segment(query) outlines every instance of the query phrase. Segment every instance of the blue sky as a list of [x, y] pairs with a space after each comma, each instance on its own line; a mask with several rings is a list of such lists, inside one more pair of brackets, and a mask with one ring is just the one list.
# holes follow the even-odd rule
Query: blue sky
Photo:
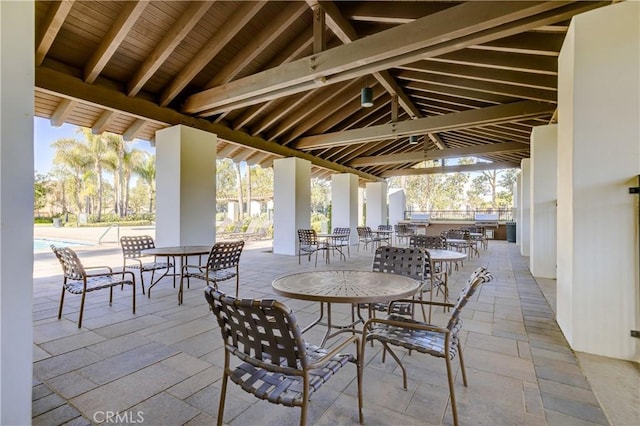
[[[59, 127], [54, 127], [50, 125], [50, 120], [37, 117], [34, 120], [34, 166], [36, 173], [45, 174], [49, 172], [53, 166], [54, 149], [50, 145], [57, 140], [63, 138], [74, 138], [82, 140], [83, 136], [78, 133], [78, 127], [70, 124], [64, 124]], [[149, 142], [136, 139], [130, 144], [130, 148], [135, 148], [146, 151], [151, 153], [155, 153], [155, 148], [151, 146]]]

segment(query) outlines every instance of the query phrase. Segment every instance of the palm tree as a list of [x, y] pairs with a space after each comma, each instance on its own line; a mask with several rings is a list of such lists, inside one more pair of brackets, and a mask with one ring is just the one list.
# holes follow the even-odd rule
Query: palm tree
[[97, 204], [96, 221], [100, 222], [101, 220], [103, 196], [103, 168], [108, 165], [109, 149], [107, 142], [101, 135], [94, 135], [91, 131], [91, 129], [83, 128], [82, 131], [86, 139], [87, 143], [84, 147], [91, 160], [96, 181], [96, 186]]
[[[54, 163], [59, 169], [55, 172], [58, 176], [63, 177], [62, 184], [64, 188], [64, 181], [68, 180], [71, 182], [72, 192], [70, 195], [73, 200], [78, 213], [82, 212], [83, 206], [80, 199], [80, 195], [83, 189], [83, 184], [86, 177], [85, 173], [91, 167], [91, 159], [88, 155], [86, 149], [83, 148], [83, 143], [75, 139], [69, 138], [63, 138], [51, 143], [56, 150], [54, 157]], [[63, 213], [67, 211], [66, 202], [63, 202]]]
[[149, 187], [149, 213], [153, 212], [153, 201], [155, 197], [155, 183], [156, 171], [155, 156], [145, 153], [146, 154], [141, 160], [135, 167], [135, 172]]

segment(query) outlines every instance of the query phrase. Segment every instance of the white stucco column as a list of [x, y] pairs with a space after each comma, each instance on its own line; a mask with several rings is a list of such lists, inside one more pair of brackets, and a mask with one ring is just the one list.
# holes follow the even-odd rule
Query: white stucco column
[[32, 351], [33, 345], [32, 302], [33, 239], [34, 135], [34, 1], [0, 1], [0, 244], [0, 425], [22, 425], [31, 423], [32, 403]]
[[556, 208], [557, 192], [557, 125], [547, 125], [533, 128], [531, 136], [531, 206], [530, 269], [533, 276], [546, 278], [556, 278], [557, 212]]
[[640, 340], [630, 336], [630, 330], [640, 330], [640, 311], [638, 245], [638, 195], [629, 194], [628, 188], [637, 186], [640, 167], [640, 2], [630, 1], [615, 4], [573, 17], [559, 56], [558, 127], [558, 225], [557, 320], [570, 345], [574, 350], [634, 361], [640, 361]]
[[212, 245], [215, 241], [216, 191], [216, 151], [217, 135], [182, 125], [177, 125], [156, 132], [156, 188], [157, 192], [156, 237], [156, 246], [198, 245]]
[[516, 190], [514, 194], [515, 202], [514, 220], [516, 223], [516, 245], [519, 246], [521, 245], [522, 237], [521, 215], [522, 207], [522, 170], [517, 175], [515, 184]]
[[349, 173], [343, 174], [333, 174], [331, 187], [332, 201], [332, 227], [346, 227], [351, 229], [350, 238], [350, 244], [357, 244], [358, 240], [356, 229], [358, 225], [358, 176]]
[[358, 226], [364, 226], [366, 221], [365, 214], [365, 189], [359, 186], [358, 191]]
[[373, 229], [377, 229], [378, 225], [387, 224], [387, 182], [371, 182], [366, 184], [366, 225]]
[[530, 256], [530, 249], [531, 201], [531, 159], [523, 159], [521, 162], [521, 184], [519, 196], [520, 196], [521, 207], [518, 211], [519, 219], [517, 226], [519, 228], [520, 244], [520, 251], [522, 256]]
[[389, 215], [389, 224], [393, 225], [397, 225], [398, 222], [404, 220], [404, 213], [407, 209], [406, 208], [406, 196], [404, 190], [400, 189], [389, 191], [389, 209], [388, 207]]
[[311, 163], [307, 160], [296, 158], [275, 159], [273, 163], [274, 175], [274, 227], [273, 254], [297, 255], [297, 247], [298, 243], [297, 230], [301, 228], [310, 228], [310, 216], [311, 210], [310, 187]]

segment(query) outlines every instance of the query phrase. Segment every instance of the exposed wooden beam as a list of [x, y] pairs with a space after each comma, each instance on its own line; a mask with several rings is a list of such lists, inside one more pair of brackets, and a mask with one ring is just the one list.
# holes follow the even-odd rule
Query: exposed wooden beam
[[368, 127], [340, 132], [324, 134], [301, 138], [295, 145], [296, 149], [308, 150], [333, 146], [374, 141], [387, 138], [399, 137], [452, 130], [523, 119], [553, 113], [556, 105], [531, 101], [518, 102], [438, 116]]
[[244, 2], [240, 6], [217, 30], [199, 51], [197, 55], [190, 60], [188, 65], [180, 71], [180, 72], [165, 89], [160, 99], [160, 106], [165, 106], [179, 94], [193, 79], [222, 49], [246, 24], [267, 2]]
[[117, 113], [115, 111], [105, 110], [95, 122], [92, 126], [92, 133], [96, 135], [102, 134], [108, 127], [116, 117]]
[[532, 88], [557, 91], [557, 77], [550, 75], [543, 75], [519, 71], [492, 69], [481, 67], [430, 61], [421, 61], [415, 63], [404, 65], [399, 68], [415, 72], [424, 72], [454, 77], [458, 77], [482, 81], [508, 84]]
[[[497, 39], [527, 29], [516, 26], [513, 21], [563, 6], [565, 2], [498, 2], [494, 3], [468, 2], [411, 22], [288, 64], [197, 93], [186, 99], [183, 110], [188, 113], [197, 113], [225, 105], [229, 106], [259, 103], [273, 98], [308, 90], [320, 82], [326, 81], [337, 82], [414, 61], [416, 56], [436, 56], [468, 46]], [[539, 26], [542, 22], [534, 19], [527, 22], [527, 26]], [[504, 24], [509, 28], [487, 31]], [[476, 33], [481, 34], [479, 38], [472, 37]]]
[[219, 138], [261, 151], [266, 151], [282, 157], [296, 157], [305, 159], [318, 166], [334, 170], [340, 173], [350, 173], [355, 174], [368, 181], [381, 181], [378, 177], [346, 166], [328, 161], [298, 150], [283, 146], [274, 141], [269, 141], [238, 131], [233, 130], [225, 126], [205, 120], [182, 114], [170, 108], [161, 107], [150, 101], [136, 97], [130, 97], [123, 93], [101, 85], [84, 83], [81, 79], [44, 67], [35, 67], [35, 85], [39, 90], [69, 99], [80, 101], [96, 107], [116, 111], [134, 117], [148, 120], [161, 125], [170, 126], [181, 124], [212, 133], [217, 134]]
[[273, 19], [266, 23], [259, 33], [254, 35], [249, 43], [247, 44], [228, 61], [225, 65], [204, 87], [209, 88], [217, 85], [226, 83], [234, 78], [252, 61], [265, 49], [297, 20], [307, 9], [304, 4], [295, 2], [284, 3], [284, 5], [281, 12]]
[[40, 27], [41, 29], [37, 37], [36, 42], [35, 65], [37, 66], [41, 65], [43, 61], [72, 7], [74, 3], [74, 0], [62, 0], [64, 1], [50, 2], [49, 9], [45, 20]]
[[134, 96], [141, 90], [144, 85], [195, 26], [209, 9], [214, 2], [192, 1], [189, 6], [166, 34], [161, 41], [138, 69], [129, 83], [127, 89], [128, 96]]
[[495, 51], [486, 51], [467, 48], [465, 49], [444, 54], [436, 57], [423, 58], [428, 61], [435, 61], [474, 66], [478, 66], [496, 69], [510, 70], [540, 74], [557, 75], [557, 71], [558, 67], [557, 58]]
[[423, 151], [417, 151], [406, 153], [356, 158], [348, 164], [352, 167], [360, 167], [407, 163], [446, 158], [456, 158], [480, 155], [491, 154], [529, 150], [531, 146], [528, 144], [513, 142], [499, 143], [469, 146], [461, 148], [452, 148], [439, 150]]
[[142, 0], [144, 1], [126, 2], [118, 17], [114, 22], [111, 28], [102, 40], [102, 41], [89, 60], [84, 69], [84, 80], [88, 83], [93, 83], [116, 51], [119, 46], [125, 38], [146, 6], [149, 4], [149, 0]]
[[228, 144], [219, 150], [218, 149], [216, 156], [219, 158], [230, 158], [231, 155], [241, 147], [237, 145], [232, 143], [226, 143]]
[[471, 47], [477, 49], [499, 51], [513, 53], [519, 53], [557, 57], [562, 46], [565, 36], [563, 33], [550, 33], [530, 31], [486, 43], [481, 45]]
[[133, 141], [144, 128], [148, 122], [143, 119], [137, 119], [126, 129], [122, 136], [124, 141]]
[[477, 91], [539, 101], [546, 102], [555, 102], [557, 99], [557, 92], [553, 90], [542, 89], [509, 84], [478, 80], [470, 78], [454, 77], [425, 72], [407, 71], [401, 71], [397, 74], [397, 78], [410, 81], [427, 82], [434, 84], [439, 84], [444, 86], [471, 89]]
[[78, 104], [78, 103], [72, 100], [68, 99], [63, 99], [58, 105], [55, 110], [51, 116], [50, 121], [51, 126], [56, 127], [62, 126], [68, 118]]
[[326, 50], [326, 35], [325, 26], [326, 18], [325, 11], [318, 4], [311, 6], [313, 14], [313, 54], [319, 53]]
[[381, 173], [381, 176], [385, 178], [400, 176], [412, 176], [430, 174], [438, 174], [481, 171], [486, 170], [493, 170], [515, 168], [519, 168], [519, 166], [508, 162], [499, 162], [497, 163], [480, 163], [464, 165], [446, 166], [423, 168], [412, 168], [392, 170]]

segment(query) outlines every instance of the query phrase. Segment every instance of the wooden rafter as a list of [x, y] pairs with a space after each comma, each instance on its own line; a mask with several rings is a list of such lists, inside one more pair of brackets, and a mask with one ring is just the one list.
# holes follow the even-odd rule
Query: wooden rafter
[[489, 124], [505, 122], [535, 116], [550, 114], [554, 111], [555, 106], [551, 104], [528, 101], [522, 101], [514, 103], [438, 116], [368, 127], [340, 132], [318, 135], [302, 138], [295, 144], [295, 148], [306, 150], [338, 145], [345, 145], [353, 143], [359, 143], [397, 137], [444, 131]]
[[507, 143], [493, 143], [482, 145], [475, 145], [462, 148], [451, 148], [442, 150], [422, 151], [416, 151], [408, 153], [383, 155], [356, 158], [348, 164], [352, 167], [360, 167], [382, 165], [407, 163], [446, 158], [454, 158], [519, 151], [530, 150], [530, 145], [522, 143], [509, 142]]
[[113, 121], [116, 118], [117, 114], [115, 111], [109, 110], [105, 110], [96, 121], [92, 124], [92, 133], [98, 135], [103, 133]]
[[444, 166], [424, 168], [409, 168], [399, 169], [382, 172], [380, 175], [385, 178], [400, 176], [411, 176], [431, 174], [466, 172], [470, 172], [486, 170], [492, 170], [514, 168], [520, 167], [519, 166], [509, 162], [483, 163], [449, 166]]
[[62, 126], [69, 117], [78, 103], [72, 100], [68, 99], [63, 99], [60, 103], [56, 108], [50, 119], [50, 124], [54, 127], [58, 127]]
[[55, 38], [63, 24], [73, 5], [75, 0], [62, 0], [64, 1], [51, 2], [48, 14], [45, 21], [42, 25], [36, 40], [35, 66], [41, 65]]

